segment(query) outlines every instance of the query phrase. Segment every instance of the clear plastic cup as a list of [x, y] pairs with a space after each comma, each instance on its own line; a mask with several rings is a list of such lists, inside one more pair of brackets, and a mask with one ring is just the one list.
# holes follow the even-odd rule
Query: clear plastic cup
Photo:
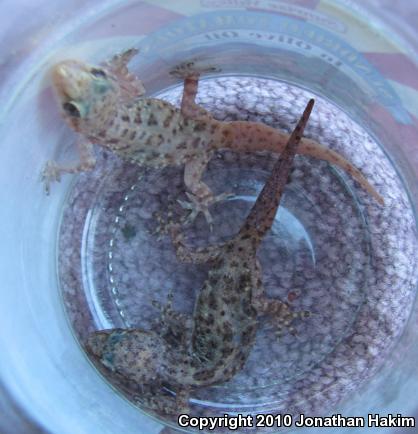
[[[53, 195], [45, 196], [38, 176], [46, 160], [58, 157], [67, 161], [75, 157], [72, 145], [74, 136], [65, 128], [53, 101], [48, 79], [48, 70], [53, 63], [63, 58], [76, 57], [92, 62], [104, 60], [123, 48], [140, 47], [141, 53], [131, 64], [151, 95], [174, 84], [168, 73], [172, 65], [197, 55], [221, 68], [223, 74], [273, 78], [309, 90], [338, 106], [375, 139], [390, 158], [409, 198], [398, 203], [407, 216], [413, 215], [417, 201], [417, 154], [418, 78], [416, 36], [413, 26], [418, 8], [408, 2], [396, 3], [375, 1], [366, 6], [350, 1], [302, 1], [294, 2], [254, 0], [242, 1], [214, 0], [162, 2], [151, 0], [147, 2], [36, 2], [2, 3], [1, 82], [0, 93], [3, 103], [0, 110], [2, 146], [2, 198], [1, 219], [3, 227], [2, 252], [2, 288], [0, 348], [1, 428], [4, 432], [99, 433], [159, 432], [162, 425], [134, 406], [104, 380], [85, 356], [74, 332], [74, 318], [65, 311], [57, 266], [59, 224], [71, 185], [70, 176], [53, 186]], [[417, 384], [416, 303], [412, 306], [415, 286], [415, 228], [413, 224], [399, 242], [400, 256], [393, 259], [392, 267], [405, 273], [402, 295], [406, 308], [398, 329], [382, 331], [391, 337], [384, 359], [351, 385], [334, 381], [335, 388], [327, 391], [329, 411], [347, 416], [366, 416], [370, 413], [418, 416], [415, 392]], [[381, 315], [371, 312], [370, 327], [379, 327]], [[366, 350], [372, 355], [376, 348], [368, 346]], [[333, 368], [338, 378], [338, 363]], [[386, 308], [393, 307], [389, 298]]]

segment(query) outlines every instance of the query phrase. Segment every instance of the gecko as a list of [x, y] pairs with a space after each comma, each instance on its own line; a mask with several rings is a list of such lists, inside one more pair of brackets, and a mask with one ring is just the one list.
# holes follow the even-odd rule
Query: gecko
[[[178, 259], [185, 263], [209, 263], [210, 267], [207, 278], [197, 296], [192, 317], [174, 311], [171, 306], [173, 292], [169, 293], [169, 301], [162, 311], [161, 330], [124, 329], [120, 328], [94, 332], [87, 339], [87, 351], [111, 372], [133, 382], [142, 391], [141, 404], [164, 413], [187, 411], [189, 394], [192, 389], [222, 383], [232, 378], [244, 366], [255, 340], [259, 315], [269, 315], [279, 334], [286, 328], [295, 333], [292, 323], [295, 319], [309, 317], [309, 312], [292, 310], [287, 303], [267, 297], [263, 288], [261, 267], [255, 255], [265, 235], [271, 227], [291, 170], [296, 151], [315, 100], [310, 100], [304, 112], [249, 213], [236, 235], [224, 243], [199, 248], [193, 251], [185, 243], [179, 224], [173, 224], [170, 232]], [[161, 390], [162, 385], [169, 385], [177, 394], [173, 403]]]
[[[77, 145], [79, 149], [80, 162], [74, 165], [64, 166], [52, 161], [47, 162], [41, 174], [47, 194], [53, 181], [59, 181], [62, 173], [76, 173], [93, 169], [96, 163], [93, 146], [97, 144], [111, 150], [123, 159], [147, 167], [184, 166], [184, 179], [188, 200], [179, 201], [180, 205], [190, 212], [185, 222], [191, 222], [202, 212], [209, 224], [213, 221], [208, 207], [230, 196], [227, 192], [215, 196], [202, 179], [206, 166], [217, 150], [228, 149], [239, 152], [249, 152], [268, 151], [278, 153], [282, 151], [289, 137], [286, 133], [258, 122], [242, 121], [225, 122], [216, 120], [208, 111], [198, 105], [195, 100], [197, 94], [199, 77], [204, 72], [213, 71], [217, 68], [199, 67], [193, 62], [185, 62], [172, 69], [172, 75], [185, 79], [180, 109], [161, 99], [144, 97], [145, 89], [141, 81], [128, 70], [128, 63], [139, 51], [132, 48], [114, 56], [101, 66], [93, 66], [77, 60], [63, 60], [52, 68], [52, 85], [57, 102], [64, 120], [78, 135]], [[358, 169], [338, 153], [308, 138], [303, 138], [297, 153], [327, 161], [340, 167], [348, 173], [373, 197], [382, 205], [383, 199]]]

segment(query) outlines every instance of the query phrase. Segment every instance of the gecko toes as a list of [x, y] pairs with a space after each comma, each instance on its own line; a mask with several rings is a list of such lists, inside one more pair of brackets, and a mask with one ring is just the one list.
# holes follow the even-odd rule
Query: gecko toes
[[209, 210], [210, 206], [218, 202], [232, 198], [235, 195], [232, 193], [223, 193], [217, 196], [209, 195], [202, 197], [197, 196], [192, 194], [193, 193], [185, 192], [190, 201], [177, 200], [180, 205], [185, 209], [191, 212], [184, 218], [182, 224], [187, 225], [192, 224], [199, 214], [202, 213], [204, 216], [211, 230], [213, 229], [213, 219], [211, 214]]
[[44, 185], [44, 190], [47, 196], [48, 195], [50, 194], [50, 189], [52, 182], [60, 182], [61, 178], [61, 172], [59, 166], [53, 161], [47, 161], [42, 171], [41, 172], [41, 181]]
[[169, 73], [173, 77], [181, 79], [192, 78], [199, 78], [200, 75], [207, 73], [213, 73], [222, 71], [218, 67], [202, 64], [200, 63], [201, 59], [194, 59], [192, 60], [183, 62], [173, 67]]

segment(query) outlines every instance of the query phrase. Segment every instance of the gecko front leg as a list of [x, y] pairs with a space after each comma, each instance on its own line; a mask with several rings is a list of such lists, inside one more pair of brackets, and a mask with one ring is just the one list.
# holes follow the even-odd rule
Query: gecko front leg
[[136, 76], [130, 72], [127, 65], [134, 56], [138, 54], [139, 50], [134, 48], [130, 48], [114, 56], [109, 60], [104, 63], [104, 65], [114, 76], [117, 80], [119, 84], [121, 92], [122, 100], [126, 102], [133, 100], [145, 94], [145, 88], [141, 80]]
[[293, 335], [297, 334], [296, 330], [292, 325], [293, 321], [298, 318], [302, 319], [310, 317], [310, 312], [306, 311], [293, 311], [290, 305], [280, 300], [268, 298], [265, 294], [265, 292], [261, 277], [261, 266], [258, 260], [256, 260], [255, 271], [252, 276], [254, 291], [253, 306], [259, 315], [268, 315], [270, 320], [274, 325], [276, 329], [276, 336], [281, 337], [286, 329]]
[[175, 394], [175, 397], [169, 395], [161, 390], [152, 390], [152, 396], [146, 397], [138, 397], [137, 402], [147, 407], [152, 410], [157, 412], [158, 415], [162, 416], [166, 415], [175, 416], [182, 414], [189, 414], [190, 412], [189, 402], [190, 388], [186, 387], [180, 389], [174, 390]]
[[203, 120], [212, 120], [212, 115], [208, 111], [196, 103], [195, 101], [198, 89], [199, 75], [195, 75], [187, 76], [184, 80], [184, 86], [181, 104], [181, 111], [184, 117], [189, 118]]
[[44, 184], [44, 188], [47, 195], [50, 193], [50, 187], [52, 182], [60, 182], [62, 173], [70, 173], [74, 174], [94, 169], [96, 162], [92, 143], [82, 139], [77, 140], [77, 147], [79, 152], [80, 160], [79, 164], [68, 166], [60, 166], [56, 161], [48, 161], [41, 173], [41, 180]]
[[153, 327], [162, 338], [169, 344], [173, 346], [177, 346], [180, 345], [184, 347], [190, 338], [190, 333], [192, 326], [191, 321], [193, 320], [188, 315], [176, 311], [172, 308], [173, 292], [171, 289], [167, 296], [167, 301], [165, 305], [155, 300], [152, 301], [153, 306], [157, 308], [160, 312], [160, 317], [155, 321], [155, 325]]
[[[203, 214], [211, 229], [213, 220], [209, 211], [209, 207], [215, 203], [226, 199], [234, 195], [228, 193], [224, 193], [215, 197], [211, 190], [201, 179], [209, 161], [213, 155], [209, 150], [185, 163], [184, 181], [190, 192], [185, 192], [191, 202], [179, 201], [180, 205], [184, 208], [191, 211], [185, 221], [186, 224], [193, 222], [200, 212]], [[199, 78], [202, 73], [213, 72], [220, 71], [215, 67], [197, 65], [195, 61], [183, 62], [171, 70], [170, 74], [176, 77], [184, 79], [184, 85], [181, 104], [181, 112], [184, 117], [196, 120], [211, 122], [213, 119], [212, 115], [205, 109], [197, 104], [195, 100], [197, 95]]]
[[178, 414], [188, 414], [190, 413], [189, 400], [190, 394], [190, 390], [189, 386], [184, 388], [176, 391], [176, 405]]
[[184, 85], [181, 103], [181, 112], [184, 117], [194, 119], [205, 120], [209, 120], [213, 119], [212, 115], [205, 109], [197, 104], [195, 100], [197, 95], [199, 79], [202, 73], [219, 72], [219, 68], [207, 66], [198, 66], [195, 61], [190, 61], [188, 62], [184, 62], [176, 66], [170, 71], [170, 75], [184, 80]]

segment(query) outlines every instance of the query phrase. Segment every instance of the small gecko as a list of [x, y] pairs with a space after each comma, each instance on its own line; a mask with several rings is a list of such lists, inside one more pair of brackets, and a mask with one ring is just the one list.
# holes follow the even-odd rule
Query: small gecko
[[[286, 327], [295, 332], [291, 324], [294, 319], [307, 317], [310, 313], [292, 311], [289, 305], [279, 300], [267, 298], [263, 289], [260, 265], [256, 257], [258, 247], [273, 223], [292, 165], [297, 148], [315, 101], [310, 100], [302, 116], [274, 167], [267, 181], [239, 231], [230, 241], [221, 244], [190, 250], [185, 244], [178, 225], [173, 225], [171, 233], [177, 256], [184, 263], [211, 263], [211, 269], [196, 300], [192, 317], [177, 313], [171, 307], [172, 292], [169, 302], [162, 312], [163, 326], [159, 331], [135, 329], [114, 329], [95, 332], [88, 337], [87, 351], [111, 372], [131, 381], [142, 391], [141, 403], [149, 408], [165, 413], [186, 411], [190, 389], [222, 383], [232, 378], [244, 365], [254, 343], [259, 316], [269, 314], [280, 332]], [[176, 393], [175, 405], [162, 391], [162, 385], [169, 385]]]
[[[195, 102], [200, 74], [214, 69], [194, 66], [194, 62], [186, 62], [173, 69], [172, 75], [184, 78], [184, 88], [180, 109], [160, 99], [143, 97], [145, 91], [142, 82], [128, 71], [127, 64], [139, 50], [129, 49], [106, 62], [102, 67], [92, 66], [76, 60], [66, 60], [55, 65], [52, 70], [52, 81], [57, 101], [64, 119], [72, 129], [79, 133], [78, 146], [80, 154], [80, 163], [73, 166], [60, 166], [54, 161], [48, 161], [41, 175], [48, 194], [52, 180], [59, 181], [62, 173], [76, 173], [92, 169], [96, 165], [92, 144], [99, 144], [113, 151], [122, 158], [140, 165], [159, 167], [170, 165], [184, 165], [184, 180], [190, 202], [179, 201], [182, 206], [190, 211], [187, 221], [193, 221], [199, 213], [203, 213], [210, 224], [212, 220], [209, 209], [212, 204], [229, 196], [226, 192], [216, 197], [202, 180], [203, 172], [216, 150], [223, 149], [245, 152], [268, 151], [281, 153], [289, 137], [288, 134], [258, 122], [240, 121], [224, 122], [214, 119], [211, 114]], [[303, 138], [297, 153], [322, 159], [341, 167], [358, 181], [362, 187], [382, 205], [384, 201], [358, 169], [336, 152], [323, 146], [312, 140]]]

